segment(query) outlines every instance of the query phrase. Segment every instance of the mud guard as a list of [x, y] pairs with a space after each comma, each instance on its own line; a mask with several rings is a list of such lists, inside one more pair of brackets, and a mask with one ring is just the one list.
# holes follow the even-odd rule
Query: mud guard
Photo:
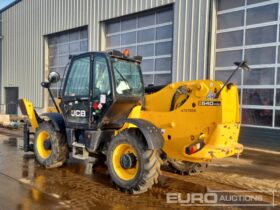
[[40, 116], [46, 117], [50, 120], [53, 125], [55, 129], [55, 131], [61, 132], [65, 132], [65, 123], [62, 115], [58, 113], [44, 113], [41, 115]]
[[158, 128], [153, 124], [148, 121], [141, 119], [134, 118], [130, 118], [125, 120], [125, 123], [129, 123], [134, 125], [137, 126], [145, 138], [148, 148], [153, 150], [156, 149], [160, 149], [162, 148], [164, 143], [164, 139], [161, 133], [161, 130]]

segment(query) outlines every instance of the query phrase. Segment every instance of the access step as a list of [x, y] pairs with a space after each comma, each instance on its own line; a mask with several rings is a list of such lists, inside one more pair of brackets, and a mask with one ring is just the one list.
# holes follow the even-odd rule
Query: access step
[[86, 150], [85, 145], [80, 143], [75, 142], [71, 145], [73, 146], [72, 151], [72, 157], [78, 159], [83, 160], [87, 160], [89, 157], [89, 152]]

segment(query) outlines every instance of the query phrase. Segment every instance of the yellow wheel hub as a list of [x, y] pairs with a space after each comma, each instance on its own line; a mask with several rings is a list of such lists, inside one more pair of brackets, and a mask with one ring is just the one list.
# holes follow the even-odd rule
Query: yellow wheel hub
[[47, 159], [49, 157], [51, 153], [51, 149], [45, 149], [45, 142], [48, 141], [49, 141], [49, 133], [46, 131], [44, 130], [40, 132], [37, 138], [37, 149], [38, 153], [42, 158]]
[[[134, 179], [138, 171], [139, 166], [137, 158], [137, 155], [136, 150], [130, 145], [125, 143], [117, 146], [113, 152], [112, 159], [114, 170], [118, 177], [124, 180], [128, 181]], [[126, 155], [131, 155], [132, 153], [135, 158], [136, 158], [136, 163], [133, 167], [129, 168], [125, 168], [121, 162], [123, 157]]]

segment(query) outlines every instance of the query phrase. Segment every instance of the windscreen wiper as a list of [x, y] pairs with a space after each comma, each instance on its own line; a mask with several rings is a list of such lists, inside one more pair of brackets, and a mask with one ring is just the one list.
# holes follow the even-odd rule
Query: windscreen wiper
[[130, 87], [128, 80], [123, 76], [123, 74], [116, 68], [118, 67], [114, 67], [114, 68], [116, 71], [120, 76], [125, 83], [126, 81], [126, 83], [130, 89]]

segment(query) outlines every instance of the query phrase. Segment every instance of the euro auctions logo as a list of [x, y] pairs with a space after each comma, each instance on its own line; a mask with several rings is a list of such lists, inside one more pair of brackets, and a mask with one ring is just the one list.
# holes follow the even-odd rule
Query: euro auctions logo
[[182, 205], [191, 204], [203, 203], [206, 204], [217, 204], [218, 202], [218, 195], [215, 193], [188, 193], [184, 195], [181, 193], [167, 193], [167, 203], [177, 203]]
[[[178, 204], [182, 206], [264, 206], [268, 206], [272, 207], [276, 205], [274, 205], [274, 200], [275, 196], [274, 191], [267, 192], [261, 191], [246, 191], [242, 190], [220, 191], [210, 190], [205, 193], [170, 193], [172, 192], [166, 194], [166, 202], [170, 204]], [[262, 194], [268, 194], [272, 196], [271, 200], [265, 200]]]

